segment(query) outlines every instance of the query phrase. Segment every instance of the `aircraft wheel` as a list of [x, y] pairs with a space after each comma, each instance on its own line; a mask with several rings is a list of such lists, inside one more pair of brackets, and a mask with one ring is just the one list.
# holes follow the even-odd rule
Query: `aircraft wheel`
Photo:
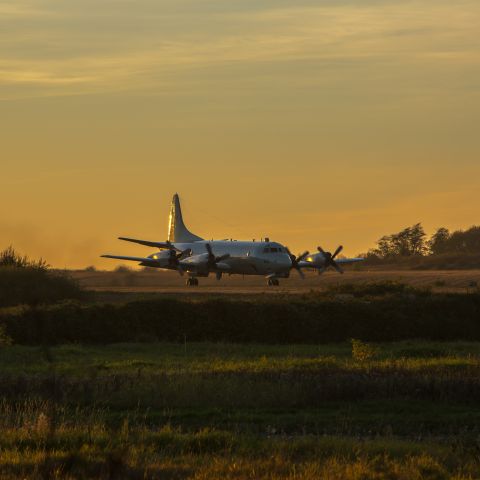
[[279, 286], [279, 280], [277, 279], [273, 279], [272, 281], [274, 286]]
[[197, 278], [193, 278], [192, 281], [193, 279], [193, 284], [194, 286], [198, 286], [199, 284], [199, 282]]
[[195, 278], [188, 278], [186, 281], [186, 285], [189, 286], [194, 286], [198, 285], [198, 280]]

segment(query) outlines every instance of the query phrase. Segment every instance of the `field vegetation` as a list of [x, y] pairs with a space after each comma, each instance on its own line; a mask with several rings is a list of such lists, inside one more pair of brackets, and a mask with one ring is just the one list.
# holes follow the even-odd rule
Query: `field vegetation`
[[[480, 424], [479, 393], [480, 347], [474, 342], [405, 342], [369, 345], [358, 340], [333, 345], [245, 345], [194, 343], [119, 344], [106, 346], [67, 345], [54, 347], [11, 346], [0, 351], [1, 378], [0, 427], [0, 473], [3, 478], [254, 478], [411, 479], [476, 478], [480, 459], [478, 455]], [[358, 356], [358, 350], [367, 349], [372, 355]]]
[[0, 252], [0, 307], [13, 306], [19, 304], [36, 305], [42, 303], [54, 303], [66, 299], [82, 299], [87, 295], [80, 287], [66, 272], [52, 271], [44, 260], [32, 260], [16, 252], [11, 246]]
[[417, 290], [401, 284], [385, 283], [364, 285], [341, 285], [325, 292], [314, 292], [303, 295], [258, 296], [246, 299], [231, 297], [202, 296], [189, 298], [163, 296], [153, 299], [114, 305], [109, 304], [69, 302], [35, 307], [21, 306], [0, 311], [0, 324], [4, 324], [6, 333], [17, 344], [105, 343], [142, 341], [165, 341], [182, 342], [185, 337], [190, 341], [285, 344], [292, 343], [325, 343], [345, 341], [352, 338], [368, 341], [392, 341], [410, 339], [443, 340], [480, 340], [480, 294], [475, 292], [459, 294], [433, 294], [427, 290]]
[[340, 284], [305, 293], [248, 296], [190, 295], [162, 295], [112, 304], [85, 292], [67, 276], [52, 271], [43, 261], [33, 262], [8, 248], [0, 257], [0, 434], [0, 478], [53, 479], [99, 478], [104, 479], [355, 479], [465, 479], [480, 478], [480, 295], [475, 287], [453, 295], [393, 282]]

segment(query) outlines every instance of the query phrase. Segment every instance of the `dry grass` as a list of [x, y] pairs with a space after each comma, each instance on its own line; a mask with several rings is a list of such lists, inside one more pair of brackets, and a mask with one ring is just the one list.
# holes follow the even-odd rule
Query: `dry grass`
[[65, 411], [58, 411], [53, 429], [48, 405], [41, 403], [27, 403], [16, 409], [15, 416], [2, 405], [2, 435], [0, 439], [0, 473], [3, 478], [59, 478], [208, 479], [314, 479], [321, 478], [354, 480], [365, 479], [459, 479], [476, 478], [479, 464], [475, 451], [476, 442], [447, 437], [440, 440], [428, 439], [420, 443], [396, 438], [351, 438], [327, 436], [291, 436], [279, 435], [255, 436], [226, 431], [204, 429], [194, 432], [184, 432], [166, 425], [154, 427], [137, 418], [124, 418], [123, 422], [113, 427], [104, 421], [104, 412], [81, 410], [65, 415]]
[[184, 277], [180, 277], [176, 272], [161, 271], [120, 273], [116, 272], [94, 272], [82, 271], [72, 272], [72, 276], [87, 288], [99, 291], [140, 292], [179, 293], [189, 292], [193, 294], [206, 293], [250, 294], [287, 292], [292, 293], [304, 293], [312, 290], [321, 290], [327, 286], [346, 283], [360, 283], [393, 281], [406, 283], [415, 287], [431, 287], [434, 291], [447, 292], [464, 292], [471, 288], [472, 281], [480, 284], [480, 270], [439, 270], [419, 271], [397, 270], [373, 270], [361, 271], [348, 270], [342, 277], [334, 272], [328, 272], [320, 276], [307, 272], [304, 282], [294, 274], [288, 279], [282, 280], [280, 288], [267, 287], [264, 277], [248, 276], [225, 276], [220, 283], [213, 277], [200, 279], [200, 287], [194, 289], [184, 286]]

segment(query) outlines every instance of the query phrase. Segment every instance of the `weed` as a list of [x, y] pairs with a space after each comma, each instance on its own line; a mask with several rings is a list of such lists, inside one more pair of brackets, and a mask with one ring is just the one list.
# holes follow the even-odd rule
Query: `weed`
[[372, 345], [357, 339], [351, 339], [352, 354], [352, 358], [356, 361], [361, 362], [365, 362], [371, 360], [376, 356], [378, 352], [378, 348]]

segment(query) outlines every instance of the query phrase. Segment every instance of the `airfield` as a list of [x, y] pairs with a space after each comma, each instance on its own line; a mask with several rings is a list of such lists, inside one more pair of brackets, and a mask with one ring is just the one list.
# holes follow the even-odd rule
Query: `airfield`
[[278, 287], [267, 286], [264, 278], [256, 276], [225, 276], [218, 282], [213, 275], [199, 279], [200, 285], [196, 287], [186, 287], [185, 282], [186, 276], [181, 276], [175, 272], [151, 270], [150, 271], [74, 271], [70, 274], [86, 289], [100, 292], [170, 294], [209, 295], [301, 294], [323, 290], [343, 284], [357, 284], [395, 282], [407, 284], [417, 288], [428, 288], [436, 292], [453, 292], [464, 293], [476, 288], [480, 283], [480, 270], [428, 270], [424, 271], [414, 270], [350, 270], [341, 275], [331, 270], [320, 275], [306, 271], [304, 281], [293, 272], [289, 279], [281, 279]]

